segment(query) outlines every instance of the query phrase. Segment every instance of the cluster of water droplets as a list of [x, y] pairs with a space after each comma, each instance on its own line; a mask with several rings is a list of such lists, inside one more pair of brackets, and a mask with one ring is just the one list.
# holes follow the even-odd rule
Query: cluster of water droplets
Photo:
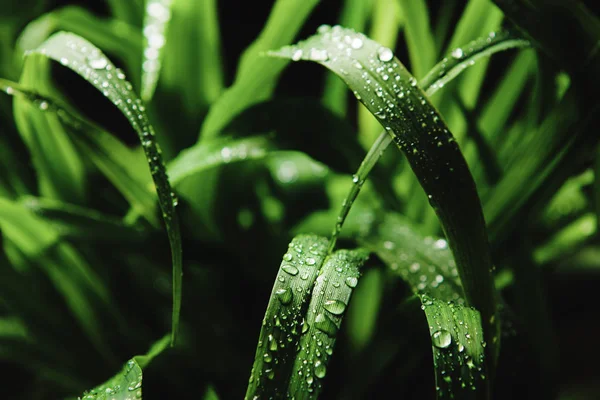
[[138, 134], [149, 164], [151, 174], [157, 187], [157, 191], [164, 218], [168, 221], [173, 218], [173, 209], [177, 202], [177, 198], [170, 188], [159, 145], [156, 143], [154, 129], [149, 123], [144, 104], [134, 93], [132, 86], [121, 69], [115, 67], [101, 51], [83, 38], [69, 33], [60, 33], [49, 39], [46, 49], [40, 49], [41, 53], [60, 62], [64, 66], [70, 68], [91, 83], [123, 113], [132, 127]]
[[484, 367], [484, 350], [486, 346], [483, 336], [478, 312], [474, 309], [450, 302], [445, 302], [426, 296], [422, 296], [422, 308], [425, 312], [429, 323], [432, 345], [435, 349], [434, 354], [437, 382], [437, 389], [441, 394], [450, 393], [459, 389], [476, 390], [478, 382], [486, 379]]
[[145, 39], [146, 46], [144, 50], [144, 55], [142, 67], [142, 97], [147, 100], [151, 97], [158, 80], [161, 64], [161, 50], [165, 44], [165, 34], [168, 23], [171, 18], [171, 7], [173, 0], [151, 0], [147, 2], [143, 32]]
[[142, 372], [138, 365], [131, 359], [126, 365], [120, 375], [105, 384], [86, 392], [81, 396], [77, 400], [95, 400], [99, 399], [108, 400], [138, 400], [142, 398]]

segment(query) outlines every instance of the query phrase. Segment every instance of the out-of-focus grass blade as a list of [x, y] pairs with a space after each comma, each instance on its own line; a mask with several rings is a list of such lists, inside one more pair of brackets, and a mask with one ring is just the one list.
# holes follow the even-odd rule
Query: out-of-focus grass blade
[[534, 261], [538, 264], [546, 264], [573, 253], [585, 243], [590, 240], [597, 231], [597, 219], [594, 213], [587, 213], [577, 219], [554, 235], [548, 242], [536, 249], [533, 255]]
[[368, 251], [360, 250], [340, 250], [327, 257], [319, 272], [312, 294], [305, 321], [305, 328], [299, 342], [299, 351], [294, 361], [287, 395], [299, 399], [316, 399], [322, 390], [328, 367], [334, 348], [343, 317], [354, 289], [357, 285], [360, 274], [359, 269], [368, 258]]
[[174, 0], [172, 7], [172, 19], [166, 37], [160, 85], [164, 86], [165, 91], [179, 93], [182, 97], [182, 106], [192, 115], [203, 111], [219, 97], [223, 90], [223, 73], [222, 68], [219, 23], [216, 0]]
[[254, 362], [245, 399], [249, 400], [258, 397], [285, 397], [288, 389], [288, 383], [291, 377], [291, 369], [296, 359], [300, 336], [306, 333], [310, 328], [305, 319], [305, 315], [315, 280], [319, 273], [319, 269], [325, 259], [327, 244], [327, 239], [309, 235], [301, 235], [292, 240], [282, 262], [273, 288], [260, 333]]
[[82, 400], [105, 400], [118, 399], [122, 400], [131, 399], [142, 399], [142, 370], [148, 366], [152, 360], [168, 347], [169, 343], [169, 337], [165, 336], [160, 340], [153, 344], [150, 350], [144, 355], [135, 356], [127, 362], [121, 371], [113, 377], [104, 383], [90, 390], [85, 392], [79, 398]]
[[121, 192], [131, 205], [136, 214], [142, 215], [154, 225], [158, 225], [155, 210], [155, 193], [154, 188], [148, 188], [145, 184], [149, 176], [143, 154], [131, 150], [114, 137], [68, 109], [58, 101], [39, 94], [16, 83], [0, 79], [0, 89], [11, 95], [19, 96], [33, 105], [48, 113], [54, 113], [65, 126], [67, 134], [71, 138], [82, 153], [87, 155], [98, 168]]
[[483, 332], [481, 327], [482, 323], [480, 314], [476, 309], [462, 305], [440, 300], [427, 296], [422, 296], [422, 308], [425, 312], [430, 331], [436, 374], [436, 393], [438, 399], [450, 398], [471, 399], [482, 399], [489, 398], [489, 386], [484, 384], [488, 378], [483, 368], [485, 357], [484, 351], [486, 346]]
[[449, 301], [460, 303], [464, 302], [464, 294], [454, 259], [446, 241], [442, 239], [435, 239], [431, 237], [425, 237], [414, 230], [409, 223], [398, 214], [388, 213], [381, 217], [379, 223], [375, 223], [373, 228], [365, 235], [360, 240], [363, 245], [373, 251], [389, 266], [391, 270], [409, 284], [415, 294], [432, 296], [441, 301]]
[[[81, 36], [123, 61], [125, 67], [130, 76], [130, 81], [138, 88], [141, 64], [142, 36], [138, 30], [127, 24], [120, 21], [109, 19], [101, 19], [81, 7], [67, 6], [43, 15], [27, 25], [17, 40], [16, 47], [20, 62], [24, 54], [39, 47], [44, 41], [54, 33], [62, 30], [71, 32]], [[124, 2], [117, 0], [120, 4]]]
[[[331, 29], [323, 29], [316, 35], [294, 46], [290, 46], [269, 54], [298, 60], [303, 59], [320, 63], [340, 76], [369, 110], [379, 119], [382, 126], [392, 134], [397, 145], [403, 151], [441, 222], [456, 261], [468, 303], [480, 310], [485, 326], [486, 341], [491, 343], [493, 357], [495, 360], [499, 329], [496, 313], [496, 301], [491, 270], [492, 265], [484, 219], [474, 182], [466, 163], [454, 139], [437, 113], [434, 107], [429, 104], [425, 95], [417, 86], [417, 82], [394, 56], [391, 50], [351, 30], [336, 27]], [[360, 40], [361, 46], [349, 46], [355, 39]]]
[[[365, 26], [369, 17], [372, 6], [372, 0], [345, 0], [341, 15], [339, 18], [339, 25], [354, 29], [360, 32], [365, 30]], [[335, 113], [341, 116], [345, 115], [347, 111], [347, 90], [342, 82], [333, 75], [329, 73], [326, 78], [323, 96], [323, 104]]]
[[210, 109], [201, 129], [201, 140], [209, 139], [217, 135], [226, 124], [230, 122], [233, 117], [249, 106], [268, 98], [274, 89], [278, 77], [287, 63], [283, 61], [274, 62], [264, 57], [263, 52], [288, 44], [293, 40], [307, 17], [319, 2], [318, 0], [278, 0], [274, 5], [267, 22], [260, 35], [244, 53], [241, 57], [235, 81], [231, 87], [226, 90]]
[[124, 224], [121, 219], [106, 215], [94, 210], [50, 199], [28, 196], [20, 199], [21, 203], [24, 207], [48, 222], [61, 237], [73, 240], [100, 240], [119, 241], [140, 240], [142, 236], [140, 230]]
[[144, 0], [132, 0], [128, 1], [114, 0], [106, 0], [111, 10], [114, 17], [136, 27], [140, 26], [142, 22], [142, 17], [144, 4]]
[[101, 51], [92, 44], [79, 36], [67, 33], [59, 33], [54, 35], [39, 48], [35, 52], [59, 62], [64, 66], [69, 68], [83, 77], [108, 98], [126, 117], [134, 130], [140, 138], [157, 191], [159, 203], [165, 223], [171, 247], [173, 270], [173, 306], [172, 339], [174, 344], [177, 335], [181, 302], [182, 269], [181, 248], [181, 240], [177, 216], [175, 212], [176, 198], [171, 189], [159, 146], [154, 139], [154, 130], [148, 121], [145, 111], [145, 107], [133, 92], [131, 85], [125, 78], [124, 74], [116, 68]]
[[412, 75], [419, 79], [425, 76], [428, 70], [435, 64], [436, 52], [435, 42], [431, 28], [426, 0], [399, 0], [405, 20], [405, 33], [409, 55]]
[[142, 70], [141, 98], [146, 102], [150, 101], [154, 93], [160, 73], [162, 60], [162, 49], [164, 48], [166, 40], [166, 33], [171, 19], [173, 0], [147, 0], [144, 22], [144, 46]]
[[[85, 174], [83, 160], [76, 150], [58, 116], [43, 112], [49, 104], [41, 102], [36, 106], [25, 99], [15, 97], [14, 104], [14, 114], [16, 124], [21, 135], [31, 154], [33, 164], [37, 174], [39, 191], [42, 196], [78, 203], [83, 203], [85, 194]], [[20, 82], [27, 87], [35, 87], [42, 93], [53, 92], [46, 78], [40, 75], [40, 70], [44, 70], [48, 65], [50, 61], [41, 56], [35, 55], [28, 58], [24, 66]]]

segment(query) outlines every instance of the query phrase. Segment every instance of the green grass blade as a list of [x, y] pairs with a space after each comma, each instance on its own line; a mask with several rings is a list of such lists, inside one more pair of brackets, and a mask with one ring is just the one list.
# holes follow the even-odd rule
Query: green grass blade
[[167, 31], [162, 71], [160, 84], [168, 91], [178, 93], [182, 96], [182, 105], [190, 115], [198, 114], [199, 110], [204, 110], [220, 96], [223, 90], [224, 81], [221, 58], [221, 44], [216, 0], [174, 0], [172, 6], [172, 20]]
[[165, 336], [160, 340], [153, 344], [150, 350], [144, 355], [135, 356], [125, 364], [122, 370], [109, 380], [85, 393], [79, 398], [82, 400], [99, 400], [122, 399], [142, 399], [142, 381], [143, 375], [142, 370], [148, 366], [152, 360], [168, 347], [169, 343], [169, 337]]
[[136, 27], [141, 25], [144, 4], [144, 0], [132, 0], [128, 1], [114, 0], [106, 0], [111, 10], [114, 17]]
[[[454, 139], [437, 113], [417, 86], [417, 82], [393, 55], [391, 50], [353, 31], [340, 28], [323, 29], [316, 35], [298, 44], [270, 53], [274, 56], [313, 61], [321, 64], [337, 73], [356, 94], [367, 108], [379, 119], [384, 128], [392, 134], [397, 145], [403, 151], [439, 218], [453, 252], [465, 291], [467, 302], [480, 310], [485, 326], [486, 339], [493, 348], [491, 352], [495, 359], [499, 328], [496, 315], [496, 301], [491, 269], [492, 265], [484, 219], [475, 185], [466, 163]], [[337, 43], [346, 43], [346, 36], [350, 43], [355, 39], [361, 39], [363, 46], [359, 49]]]
[[313, 235], [301, 235], [292, 240], [287, 252], [284, 256], [273, 288], [260, 333], [254, 362], [245, 399], [251, 399], [263, 396], [285, 397], [291, 372], [291, 367], [295, 361], [297, 352], [296, 348], [300, 340], [300, 335], [306, 332], [309, 328], [304, 318], [313, 286], [326, 255], [327, 240]]
[[182, 266], [181, 251], [181, 240], [178, 221], [175, 211], [175, 198], [170, 186], [158, 144], [154, 140], [154, 131], [147, 118], [143, 104], [132, 91], [131, 84], [125, 80], [122, 72], [118, 71], [105, 55], [91, 43], [76, 35], [67, 33], [59, 33], [52, 36], [37, 52], [64, 65], [83, 77], [107, 97], [125, 116], [141, 140], [158, 196], [158, 200], [166, 226], [171, 248], [173, 269], [173, 305], [172, 342], [174, 343], [177, 336], [181, 303]]
[[422, 308], [425, 312], [430, 331], [436, 376], [436, 390], [437, 398], [484, 399], [489, 398], [488, 386], [483, 384], [489, 379], [483, 367], [485, 360], [485, 344], [480, 314], [476, 309], [432, 298], [427, 296], [422, 296]]
[[27, 25], [17, 40], [16, 49], [19, 56], [18, 62], [22, 62], [22, 55], [37, 48], [51, 35], [59, 31], [68, 31], [83, 37], [105, 51], [121, 60], [130, 77], [129, 79], [135, 86], [139, 88], [141, 64], [140, 54], [143, 47], [143, 38], [140, 31], [127, 24], [117, 20], [99, 18], [85, 9], [74, 6], [67, 6], [43, 15]]
[[144, 47], [142, 69], [142, 73], [141, 96], [142, 100], [148, 103], [152, 98], [159, 78], [161, 67], [163, 52], [166, 40], [166, 33], [171, 19], [173, 0], [148, 0], [146, 6], [144, 22]]
[[36, 215], [46, 220], [59, 233], [61, 238], [75, 240], [86, 240], [131, 241], [142, 240], [141, 230], [134, 227], [125, 225], [121, 219], [106, 215], [98, 211], [50, 199], [27, 196], [20, 199], [21, 204], [28, 210], [32, 211]]
[[[339, 19], [339, 25], [351, 28], [357, 31], [364, 31], [372, 6], [372, 0], [345, 0], [341, 15]], [[343, 83], [332, 74], [327, 74], [323, 96], [323, 104], [335, 113], [341, 116], [345, 115], [347, 111], [347, 90]]]
[[[37, 107], [24, 99], [16, 98], [14, 102], [14, 115], [16, 124], [21, 135], [31, 154], [34, 167], [37, 175], [39, 191], [42, 196], [78, 203], [83, 203], [85, 195], [85, 174], [83, 160], [76, 150], [74, 144], [69, 137], [58, 116], [43, 112], [47, 104], [39, 103]], [[25, 86], [35, 87], [41, 92], [51, 93], [52, 89], [48, 83], [46, 77], [41, 75], [41, 71], [47, 71], [49, 61], [39, 56], [30, 56], [25, 63], [20, 82]]]
[[430, 23], [427, 5], [425, 0], [398, 0], [405, 18], [405, 33], [410, 61], [412, 75], [419, 79], [425, 76], [428, 70], [435, 64], [436, 54], [436, 47], [434, 38]]
[[210, 109], [201, 129], [201, 140], [209, 139], [217, 135], [225, 125], [229, 123], [235, 116], [246, 108], [269, 97], [274, 89], [276, 81], [283, 69], [287, 63], [283, 61], [274, 62], [264, 57], [262, 53], [289, 43], [293, 40], [304, 22], [313, 9], [320, 2], [317, 0], [278, 0], [274, 5], [268, 20], [263, 30], [259, 36], [241, 57], [235, 81], [231, 87], [226, 90]]
[[323, 381], [327, 375], [327, 368], [335, 347], [336, 341], [343, 317], [354, 289], [357, 285], [360, 274], [359, 269], [364, 263], [368, 257], [368, 251], [361, 250], [339, 250], [328, 257], [322, 266], [316, 279], [306, 317], [303, 332], [299, 342], [299, 351], [295, 359], [288, 388], [287, 396], [298, 399], [317, 399], [323, 387]]

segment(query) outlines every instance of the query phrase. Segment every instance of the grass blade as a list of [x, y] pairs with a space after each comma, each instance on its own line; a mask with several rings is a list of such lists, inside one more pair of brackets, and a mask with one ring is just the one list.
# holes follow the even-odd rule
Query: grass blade
[[405, 33], [408, 49], [412, 75], [419, 79], [425, 76], [428, 70], [435, 64], [436, 54], [436, 46], [430, 23], [427, 5], [425, 0], [399, 0], [405, 20]]
[[129, 399], [131, 398], [142, 399], [142, 370], [148, 366], [152, 360], [168, 347], [169, 343], [169, 337], [165, 336], [160, 340], [153, 344], [148, 353], [134, 357], [126, 363], [122, 370], [112, 378], [100, 385], [86, 392], [81, 396], [81, 400], [98, 400], [121, 399]]
[[333, 352], [343, 317], [353, 291], [357, 285], [360, 274], [359, 269], [368, 258], [368, 251], [361, 250], [340, 250], [330, 255], [324, 262], [316, 279], [305, 321], [306, 329], [300, 339], [299, 346], [300, 350], [296, 356], [289, 384], [287, 395], [297, 399], [317, 399], [323, 387], [323, 381], [327, 374], [328, 365]]
[[[417, 82], [393, 55], [391, 50], [351, 30], [336, 27], [323, 29], [316, 35], [294, 46], [287, 47], [269, 54], [274, 56], [313, 61], [321, 64], [338, 74], [356, 94], [363, 103], [380, 121], [384, 128], [392, 134], [397, 145], [405, 154], [439, 218], [455, 258], [465, 292], [468, 305], [473, 305], [481, 312], [485, 327], [486, 341], [491, 342], [493, 360], [496, 356], [499, 327], [496, 317], [496, 301], [491, 270], [492, 265], [484, 219], [475, 185], [466, 163], [454, 139], [433, 107], [418, 87]], [[359, 49], [348, 46], [356, 39], [363, 43]]]
[[171, 189], [163, 162], [160, 149], [154, 139], [154, 131], [147, 118], [143, 104], [132, 91], [131, 84], [125, 80], [124, 74], [115, 68], [105, 55], [91, 43], [76, 35], [67, 33], [59, 33], [54, 35], [39, 48], [36, 52], [56, 61], [69, 68], [83, 77], [107, 97], [125, 116], [140, 138], [157, 192], [163, 218], [165, 222], [171, 248], [173, 269], [173, 301], [172, 344], [176, 340], [179, 324], [179, 318], [181, 303], [182, 268], [181, 249], [181, 240], [177, 216], [175, 212], [175, 197]]
[[278, 0], [274, 5], [268, 20], [261, 34], [244, 53], [241, 58], [234, 84], [224, 92], [211, 108], [202, 126], [200, 140], [206, 140], [215, 136], [239, 113], [249, 106], [270, 97], [278, 77], [287, 63], [282, 61], [273, 62], [262, 56], [263, 52], [290, 43], [295, 37], [305, 20], [319, 1], [315, 0]]
[[288, 252], [284, 256], [273, 288], [260, 333], [254, 362], [245, 399], [251, 399], [262, 396], [284, 397], [286, 393], [291, 370], [297, 354], [296, 347], [299, 342], [301, 334], [305, 333], [309, 328], [304, 318], [313, 285], [326, 255], [327, 239], [315, 236], [301, 235], [291, 241]]
[[142, 69], [142, 75], [141, 96], [142, 100], [148, 103], [152, 98], [157, 84], [160, 73], [162, 60], [163, 50], [166, 40], [166, 34], [171, 17], [173, 0], [148, 0], [146, 6], [144, 22], [144, 37], [145, 35]]

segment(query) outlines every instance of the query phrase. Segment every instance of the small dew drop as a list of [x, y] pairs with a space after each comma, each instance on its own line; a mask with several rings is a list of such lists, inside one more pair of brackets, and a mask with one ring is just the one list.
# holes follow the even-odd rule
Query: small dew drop
[[315, 369], [315, 376], [320, 379], [324, 378], [326, 375], [326, 367], [320, 360], [316, 361], [314, 365]]
[[293, 276], [297, 275], [299, 271], [297, 270], [299, 269], [292, 265], [286, 265], [282, 267], [282, 269], [283, 271]]
[[309, 53], [309, 57], [312, 61], [323, 62], [328, 61], [329, 59], [329, 55], [327, 51], [328, 50], [312, 48]]
[[460, 48], [456, 48], [451, 52], [451, 56], [456, 59], [461, 59], [464, 55], [464, 53], [462, 49]]
[[275, 293], [280, 302], [284, 305], [285, 305], [289, 304], [292, 300], [293, 299], [293, 295], [292, 291], [288, 288], [279, 288]]
[[108, 65], [108, 61], [105, 57], [101, 56], [97, 57], [88, 57], [87, 60], [88, 65], [92, 68], [96, 70], [101, 70], [105, 69]]
[[352, 39], [351, 43], [351, 47], [354, 49], [359, 49], [363, 47], [363, 42], [361, 38], [357, 37], [356, 37]]
[[292, 54], [292, 60], [294, 61], [298, 61], [302, 58], [303, 54], [303, 53], [302, 49], [296, 49]]
[[312, 266], [316, 264], [316, 260], [314, 258], [310, 257], [306, 259], [306, 264], [310, 266]]

